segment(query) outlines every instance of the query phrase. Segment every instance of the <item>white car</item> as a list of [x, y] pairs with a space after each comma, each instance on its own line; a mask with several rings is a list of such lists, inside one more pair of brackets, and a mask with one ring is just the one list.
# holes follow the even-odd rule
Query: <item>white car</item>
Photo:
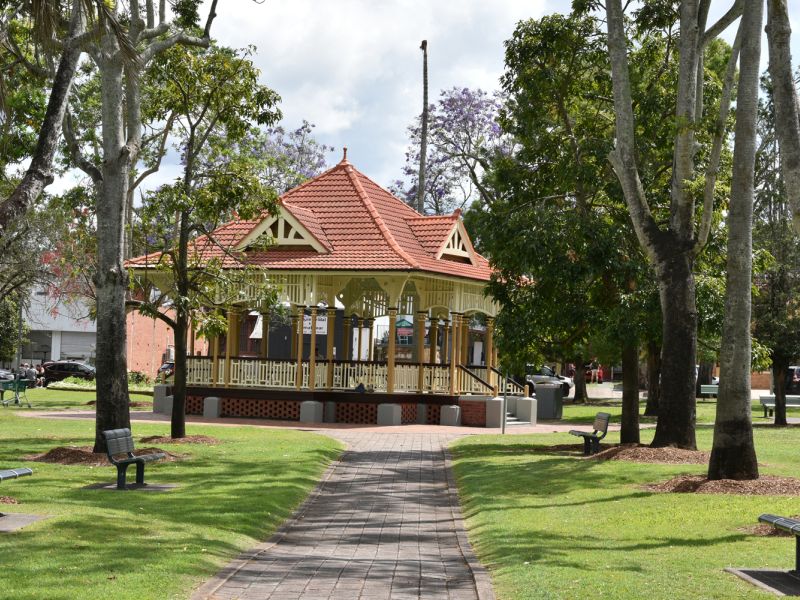
[[545, 365], [537, 369], [530, 370], [526, 377], [527, 381], [533, 385], [535, 390], [535, 385], [540, 383], [561, 385], [563, 397], [565, 398], [569, 395], [570, 391], [574, 386], [574, 382], [573, 378], [559, 375], [551, 368]]

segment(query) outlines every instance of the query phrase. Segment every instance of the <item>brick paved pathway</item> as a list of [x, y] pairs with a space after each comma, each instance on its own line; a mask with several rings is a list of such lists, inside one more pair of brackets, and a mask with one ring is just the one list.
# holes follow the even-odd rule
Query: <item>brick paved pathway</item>
[[367, 599], [410, 598], [467, 600], [493, 598], [489, 577], [474, 557], [467, 542], [444, 449], [454, 435], [430, 433], [391, 434], [368, 432], [327, 431], [351, 447], [332, 468], [321, 485], [286, 526], [270, 541], [252, 550], [198, 590], [193, 599]]

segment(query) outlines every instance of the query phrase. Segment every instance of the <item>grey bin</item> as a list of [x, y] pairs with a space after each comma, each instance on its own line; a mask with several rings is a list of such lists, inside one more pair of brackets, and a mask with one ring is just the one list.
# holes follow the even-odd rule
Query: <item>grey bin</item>
[[546, 384], [537, 384], [535, 387], [535, 394], [537, 401], [537, 420], [553, 420], [562, 418], [563, 406], [563, 400], [562, 389], [560, 385]]

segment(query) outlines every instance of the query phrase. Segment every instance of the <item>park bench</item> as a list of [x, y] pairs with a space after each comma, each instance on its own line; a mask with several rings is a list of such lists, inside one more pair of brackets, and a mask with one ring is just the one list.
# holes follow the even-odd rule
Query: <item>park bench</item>
[[[763, 395], [758, 398], [764, 410], [764, 417], [773, 416], [775, 404], [775, 395]], [[786, 407], [800, 407], [800, 396], [796, 395], [786, 395]]]
[[584, 455], [590, 455], [599, 452], [599, 446], [600, 442], [607, 434], [610, 417], [610, 413], [599, 412], [596, 416], [593, 425], [593, 431], [589, 432], [576, 430], [570, 430], [569, 434], [583, 438], [584, 442]]
[[[102, 434], [106, 441], [108, 458], [117, 468], [117, 490], [126, 490], [126, 474], [128, 466], [132, 464], [136, 464], [136, 484], [144, 486], [144, 468], [146, 463], [162, 459], [167, 456], [163, 453], [155, 453], [136, 456], [133, 452], [134, 444], [130, 428], [103, 431]], [[124, 455], [124, 458], [115, 458], [120, 455]]]
[[14, 392], [14, 404], [18, 405], [22, 405], [22, 399], [28, 406], [28, 408], [32, 408], [25, 391], [30, 385], [32, 387], [33, 382], [25, 379], [18, 379], [16, 380], [0, 382], [0, 402], [2, 402], [3, 406], [8, 406], [10, 401], [5, 399], [4, 396], [5, 392]]
[[700, 393], [702, 397], [707, 395], [712, 396], [718, 396], [719, 385], [715, 384], [701, 384], [700, 389]]
[[12, 469], [0, 470], [0, 482], [4, 481], [8, 479], [13, 479], [24, 476], [32, 475], [32, 469], [28, 468], [18, 468], [16, 469]]
[[800, 576], [800, 520], [791, 519], [770, 514], [761, 514], [758, 518], [759, 522], [767, 523], [772, 525], [777, 529], [793, 534], [795, 537], [796, 546], [795, 567], [790, 573]]

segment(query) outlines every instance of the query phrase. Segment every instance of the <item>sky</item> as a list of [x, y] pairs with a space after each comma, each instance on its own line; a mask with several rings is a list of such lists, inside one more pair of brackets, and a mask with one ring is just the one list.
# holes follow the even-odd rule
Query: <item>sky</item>
[[[361, 171], [385, 187], [400, 176], [408, 143], [407, 128], [422, 109], [422, 53], [419, 46], [422, 39], [428, 39], [429, 65], [429, 100], [434, 103], [442, 91], [455, 86], [496, 90], [503, 71], [504, 45], [518, 21], [570, 10], [569, 0], [225, 0], [219, 3], [211, 34], [222, 44], [233, 47], [256, 46], [254, 61], [262, 72], [261, 82], [280, 93], [284, 127], [295, 128], [305, 119], [316, 125], [314, 134], [317, 140], [335, 148], [327, 157], [331, 166], [340, 160], [343, 146], [348, 147], [348, 159]], [[148, 188], [179, 177], [181, 169], [172, 156], [148, 182]], [[800, 2], [790, 2], [795, 37], [793, 56], [800, 57]], [[712, 0], [711, 23], [729, 7], [732, 0]], [[731, 42], [736, 30], [731, 27], [725, 37]], [[762, 50], [766, 69], [766, 41]]]

